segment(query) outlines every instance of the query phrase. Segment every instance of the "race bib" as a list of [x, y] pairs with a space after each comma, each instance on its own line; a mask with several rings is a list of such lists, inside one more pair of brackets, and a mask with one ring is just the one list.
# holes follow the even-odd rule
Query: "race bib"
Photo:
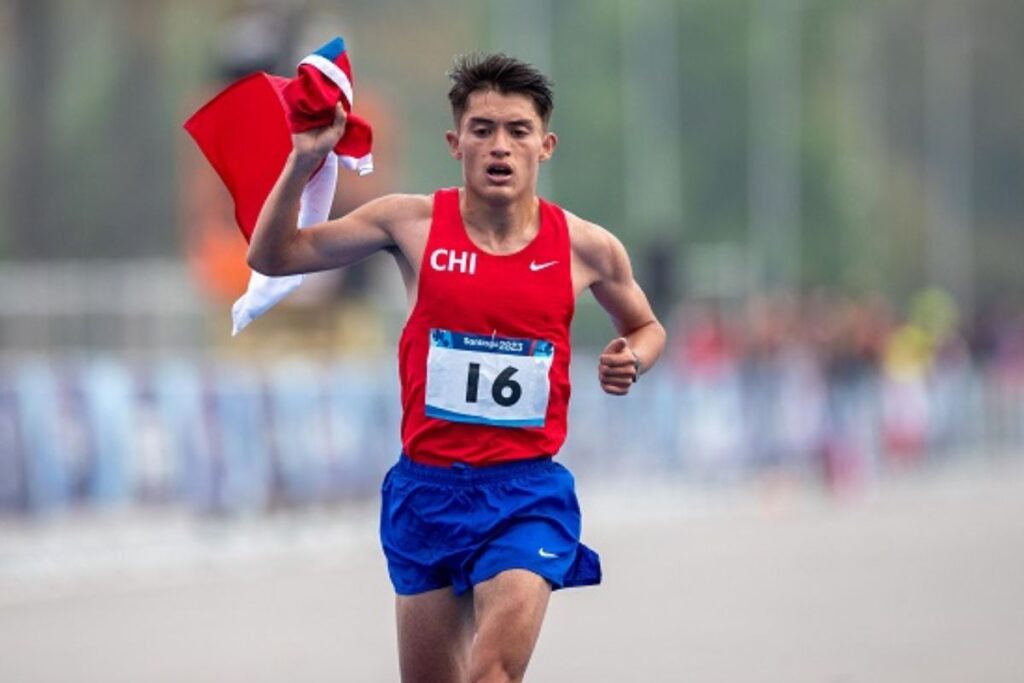
[[427, 362], [426, 416], [452, 421], [506, 427], [543, 427], [549, 398], [549, 371], [553, 362], [554, 346], [549, 341], [477, 335], [432, 328]]

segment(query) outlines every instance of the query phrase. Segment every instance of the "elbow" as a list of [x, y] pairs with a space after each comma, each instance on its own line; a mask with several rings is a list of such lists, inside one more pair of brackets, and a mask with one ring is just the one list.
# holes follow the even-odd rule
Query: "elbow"
[[657, 341], [661, 344], [664, 344], [667, 338], [667, 333], [664, 327], [658, 319], [652, 315], [647, 321], [637, 327], [635, 331], [643, 330], [645, 335], [650, 335], [650, 339]]
[[660, 339], [661, 344], [664, 345], [667, 341], [667, 332], [664, 326], [656, 319], [654, 322], [655, 328]]
[[246, 261], [247, 265], [254, 271], [266, 276], [272, 277], [281, 275], [280, 268], [269, 259], [262, 255], [255, 252], [250, 248], [247, 254]]
[[663, 353], [667, 342], [667, 333], [663, 325], [655, 317], [644, 326], [644, 335], [645, 341], [644, 346], [648, 356], [645, 360], [645, 364], [649, 367], [654, 365]]
[[659, 357], [662, 354], [667, 343], [667, 331], [660, 321], [655, 320], [655, 326], [657, 331], [659, 351], [658, 353]]
[[263, 260], [258, 255], [254, 254], [251, 247], [246, 256], [246, 262], [249, 268], [259, 273], [266, 274]]

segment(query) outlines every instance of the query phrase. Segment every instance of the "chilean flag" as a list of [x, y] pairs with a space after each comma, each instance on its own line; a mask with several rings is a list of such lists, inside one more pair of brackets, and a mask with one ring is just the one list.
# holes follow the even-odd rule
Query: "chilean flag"
[[334, 120], [334, 107], [340, 100], [348, 114], [345, 133], [334, 149], [340, 165], [363, 175], [372, 172], [372, 129], [369, 123], [351, 113], [354, 99], [352, 70], [343, 39], [336, 37], [300, 62], [296, 78], [289, 79], [260, 72], [249, 75], [228, 86], [187, 120], [184, 126], [226, 185], [234, 201], [236, 220], [246, 240], [250, 240], [259, 213], [265, 200], [277, 179], [292, 148], [290, 134], [328, 125]]
[[[226, 88], [189, 118], [184, 126], [225, 184], [234, 201], [236, 222], [246, 240], [250, 241], [260, 210], [279, 176], [292, 147], [291, 134], [329, 125], [334, 121], [334, 107], [340, 100], [348, 116], [343, 137], [307, 183], [302, 196], [298, 224], [302, 228], [325, 221], [328, 217], [334, 195], [338, 165], [363, 175], [373, 172], [372, 147], [372, 128], [368, 122], [350, 113], [354, 102], [353, 76], [344, 41], [338, 36], [299, 62], [297, 77], [290, 79], [259, 72], [240, 79]], [[304, 276], [269, 277], [253, 271], [246, 293], [232, 307], [234, 335], [300, 285]]]

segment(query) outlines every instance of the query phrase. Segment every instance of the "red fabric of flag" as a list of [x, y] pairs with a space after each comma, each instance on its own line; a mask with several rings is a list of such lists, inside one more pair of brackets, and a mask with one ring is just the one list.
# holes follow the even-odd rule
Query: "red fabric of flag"
[[[334, 107], [340, 100], [347, 111], [351, 110], [351, 70], [342, 40], [336, 38], [301, 63], [296, 77], [290, 79], [259, 72], [243, 78], [228, 86], [194, 114], [184, 125], [227, 187], [234, 201], [236, 221], [246, 240], [250, 240], [259, 213], [282, 169], [292, 148], [291, 134], [329, 125], [334, 121]], [[349, 114], [344, 135], [335, 148], [342, 165], [361, 174], [372, 171], [372, 129], [369, 123], [355, 115]]]

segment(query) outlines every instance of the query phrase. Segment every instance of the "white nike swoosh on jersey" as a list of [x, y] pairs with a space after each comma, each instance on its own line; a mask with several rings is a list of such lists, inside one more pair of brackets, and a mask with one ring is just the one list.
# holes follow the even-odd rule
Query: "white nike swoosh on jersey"
[[530, 270], [534, 272], [539, 271], [554, 265], [558, 263], [557, 259], [552, 261], [546, 262], [539, 264], [531, 260], [530, 266]]
[[553, 558], [557, 558], [558, 556], [557, 554], [548, 552], [543, 548], [538, 549], [538, 553], [541, 557], [550, 559]]

